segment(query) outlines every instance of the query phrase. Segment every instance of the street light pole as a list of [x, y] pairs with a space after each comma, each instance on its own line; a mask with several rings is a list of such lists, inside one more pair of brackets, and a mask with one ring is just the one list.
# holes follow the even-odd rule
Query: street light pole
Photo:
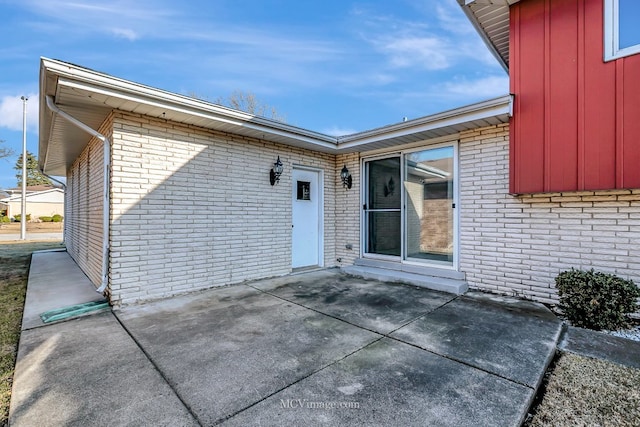
[[20, 240], [26, 240], [26, 223], [27, 219], [26, 206], [27, 167], [26, 136], [27, 112], [27, 104], [28, 98], [24, 96], [21, 97], [23, 104], [23, 142], [22, 165], [22, 187], [21, 210], [21, 215], [20, 219], [21, 225], [21, 229]]

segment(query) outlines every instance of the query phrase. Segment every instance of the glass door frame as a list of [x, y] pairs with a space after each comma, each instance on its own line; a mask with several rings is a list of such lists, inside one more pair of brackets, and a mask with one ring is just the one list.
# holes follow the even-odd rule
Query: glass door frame
[[369, 231], [367, 213], [370, 211], [364, 207], [369, 203], [368, 197], [369, 191], [369, 177], [367, 171], [367, 163], [373, 161], [395, 158], [399, 159], [400, 166], [399, 173], [400, 174], [398, 186], [402, 188], [403, 160], [402, 152], [392, 152], [379, 155], [362, 158], [361, 169], [362, 182], [361, 189], [361, 247], [361, 257], [399, 262], [404, 258], [404, 208], [404, 190], [402, 189], [401, 194], [400, 207], [399, 211], [400, 215], [400, 239], [399, 243], [401, 252], [399, 256], [393, 255], [387, 255], [367, 252], [369, 235]]
[[[459, 270], [459, 192], [459, 143], [458, 139], [436, 144], [416, 146], [403, 150], [390, 152], [361, 158], [361, 198], [361, 213], [360, 217], [361, 241], [361, 251], [360, 256], [364, 258], [377, 259], [398, 262], [409, 265], [452, 270]], [[417, 152], [433, 149], [443, 148], [444, 147], [453, 147], [453, 203], [455, 207], [453, 211], [453, 263], [448, 263], [411, 258], [407, 260], [407, 251], [406, 224], [407, 220], [406, 193], [404, 182], [405, 178], [405, 171], [406, 155]], [[364, 206], [368, 201], [369, 178], [367, 174], [367, 162], [377, 160], [399, 157], [400, 161], [401, 211], [400, 240], [401, 256], [384, 255], [367, 252], [368, 244], [368, 232], [366, 213]]]

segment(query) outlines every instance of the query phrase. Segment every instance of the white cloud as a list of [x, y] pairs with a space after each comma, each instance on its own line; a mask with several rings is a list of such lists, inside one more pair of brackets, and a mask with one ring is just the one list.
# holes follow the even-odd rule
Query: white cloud
[[[66, 32], [77, 32], [85, 34], [89, 32], [97, 32], [108, 33], [118, 37], [124, 37], [128, 39], [139, 38], [141, 33], [156, 31], [160, 28], [164, 28], [162, 24], [171, 22], [171, 16], [177, 13], [164, 8], [156, 2], [141, 0], [134, 2], [123, 0], [97, 0], [90, 3], [81, 1], [53, 0], [42, 1], [38, 0], [23, 0], [23, 5], [47, 19], [47, 25], [50, 31], [59, 31], [61, 27]], [[116, 22], [123, 27], [113, 29], [111, 24]], [[129, 28], [138, 28], [137, 33]]]
[[453, 1], [442, 4], [436, 4], [436, 14], [440, 27], [449, 32], [463, 35], [467, 35], [475, 33], [474, 28], [470, 25], [468, 20], [464, 15], [457, 4]]
[[447, 41], [436, 37], [400, 37], [382, 42], [379, 46], [381, 50], [389, 55], [392, 66], [401, 68], [419, 66], [428, 70], [438, 70], [448, 68], [451, 64], [450, 60], [451, 54], [451, 49]]
[[429, 71], [439, 71], [480, 62], [491, 67], [495, 66], [496, 62], [454, 0], [446, 5], [434, 2], [428, 3], [421, 1], [412, 3], [414, 14], [411, 20], [404, 19], [391, 15], [376, 15], [375, 12], [367, 16], [367, 11], [357, 10], [358, 21], [354, 25], [362, 38], [376, 50], [386, 56], [386, 66], [390, 69], [408, 69], [413, 68]]
[[322, 133], [326, 135], [337, 137], [349, 135], [353, 134], [358, 132], [358, 131], [352, 128], [348, 128], [336, 126], [331, 126], [331, 127], [321, 130], [320, 133]]
[[[23, 126], [23, 102], [21, 98], [22, 95], [17, 95], [15, 96], [5, 96], [0, 99], [0, 126], [11, 130], [18, 131], [22, 130]], [[38, 126], [38, 105], [39, 99], [37, 94], [33, 93], [27, 95], [28, 99], [27, 104], [27, 126], [28, 130], [37, 130]]]
[[112, 28], [112, 33], [118, 37], [124, 38], [129, 40], [134, 42], [137, 38], [138, 40], [138, 35], [134, 30], [122, 28], [114, 28], [113, 30]]
[[483, 77], [476, 80], [460, 79], [456, 79], [445, 83], [442, 88], [445, 93], [453, 95], [467, 96], [472, 95], [475, 97], [484, 98], [494, 97], [504, 95], [509, 93], [509, 81], [508, 76], [490, 76], [486, 77]]

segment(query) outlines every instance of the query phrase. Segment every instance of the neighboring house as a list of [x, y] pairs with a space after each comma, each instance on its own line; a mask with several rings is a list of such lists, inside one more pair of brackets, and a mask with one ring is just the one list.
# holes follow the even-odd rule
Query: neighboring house
[[[50, 217], [57, 214], [64, 217], [64, 191], [59, 188], [54, 188], [48, 187], [48, 189], [42, 190], [34, 190], [32, 187], [26, 194], [27, 210], [26, 214], [31, 216], [31, 221], [35, 221], [42, 217], [46, 216]], [[21, 193], [12, 190], [8, 190], [13, 194], [0, 200], [0, 210], [6, 211], [5, 216], [12, 218], [16, 215], [20, 215], [21, 211], [22, 197]]]
[[[28, 194], [36, 192], [40, 192], [57, 188], [51, 185], [46, 185], [41, 184], [37, 185], [26, 186], [26, 193]], [[21, 194], [23, 188], [19, 187], [16, 187], [8, 189], [2, 190], [2, 191], [7, 193], [7, 195], [12, 195]]]
[[[634, 252], [640, 233], [640, 184], [636, 170], [629, 169], [627, 156], [637, 156], [637, 123], [623, 118], [637, 106], [630, 101], [640, 95], [637, 83], [623, 84], [625, 75], [637, 74], [639, 55], [606, 62], [590, 57], [603, 43], [602, 1], [568, 1], [574, 8], [543, 1], [506, 1], [464, 1], [463, 7], [510, 74], [514, 94], [365, 132], [336, 138], [135, 83], [50, 58], [41, 60], [39, 164], [47, 174], [67, 176], [65, 240], [69, 253], [93, 282], [107, 292], [113, 305], [125, 304], [288, 273], [311, 267], [342, 267], [353, 273], [373, 277], [403, 278], [425, 286], [461, 293], [467, 286], [557, 303], [554, 277], [564, 269], [592, 267], [640, 281], [640, 260]], [[614, 67], [613, 85], [598, 90], [587, 67]], [[582, 76], [574, 92], [566, 92], [567, 67]], [[278, 158], [283, 171], [275, 185], [271, 183]], [[574, 39], [577, 52], [556, 45]], [[607, 116], [615, 119], [612, 133]], [[341, 171], [351, 176], [343, 184]], [[615, 161], [606, 160], [612, 149]], [[515, 64], [509, 68], [509, 51]], [[613, 95], [614, 103], [603, 102]]]

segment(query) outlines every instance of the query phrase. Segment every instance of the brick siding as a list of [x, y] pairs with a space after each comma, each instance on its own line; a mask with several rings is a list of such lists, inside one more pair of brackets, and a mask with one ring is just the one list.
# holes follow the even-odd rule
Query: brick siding
[[[89, 278], [94, 285], [98, 286], [102, 283], [103, 245], [103, 226], [104, 154], [103, 143], [96, 138], [92, 138], [87, 146], [71, 167], [67, 177], [65, 196], [65, 217], [64, 221], [65, 235], [65, 244], [70, 255]], [[109, 136], [111, 127], [111, 117], [100, 127], [99, 132]]]
[[[110, 285], [113, 303], [117, 305], [170, 296], [175, 294], [261, 278], [291, 273], [292, 169], [295, 164], [324, 170], [324, 264], [329, 267], [336, 265], [335, 195], [336, 169], [335, 156], [239, 136], [221, 133], [137, 115], [119, 113], [114, 117], [112, 174], [111, 251]], [[285, 166], [279, 184], [270, 186], [269, 171], [278, 155]]]
[[640, 190], [559, 193], [513, 196], [508, 194], [509, 148], [508, 125], [500, 125], [463, 133], [460, 138], [460, 269], [465, 272], [470, 286], [494, 292], [511, 294], [549, 303], [556, 303], [558, 298], [554, 280], [558, 273], [571, 267], [597, 270], [613, 273], [640, 283], [640, 258], [636, 254], [640, 237]]
[[[291, 273], [291, 174], [294, 164], [324, 170], [324, 267], [352, 264], [360, 254], [361, 158], [359, 153], [331, 155], [132, 114], [115, 112], [100, 130], [112, 134], [110, 295], [114, 305], [127, 304], [266, 277]], [[593, 268], [640, 282], [640, 259], [634, 252], [640, 239], [640, 190], [558, 193], [514, 196], [508, 194], [509, 146], [508, 125], [498, 125], [461, 133], [459, 140], [459, 168], [460, 268], [473, 288], [525, 297], [548, 303], [558, 302], [554, 279], [560, 271], [571, 268]], [[68, 252], [97, 286], [100, 282], [102, 231], [102, 144], [94, 138], [73, 165], [68, 176], [65, 229]], [[285, 166], [279, 185], [271, 186], [267, 174], [278, 155]], [[345, 164], [353, 177], [353, 188], [344, 189], [339, 173]], [[436, 244], [421, 235], [420, 244]]]

